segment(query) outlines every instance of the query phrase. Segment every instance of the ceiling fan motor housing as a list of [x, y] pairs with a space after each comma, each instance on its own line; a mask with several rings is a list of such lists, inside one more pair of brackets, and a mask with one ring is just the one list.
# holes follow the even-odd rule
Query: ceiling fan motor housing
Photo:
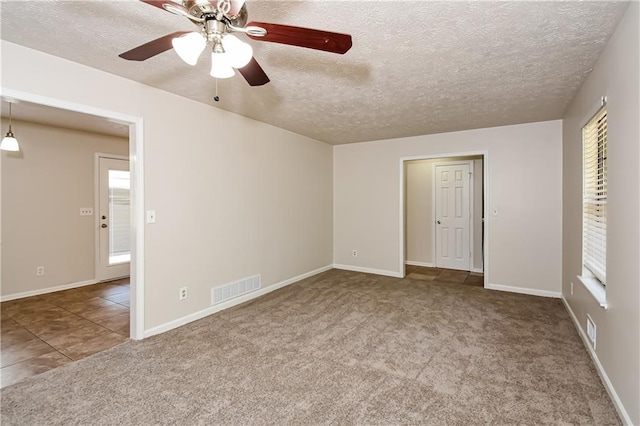
[[[183, 5], [188, 11], [191, 16], [202, 19], [206, 19], [211, 17], [215, 20], [218, 13], [217, 1], [215, 0], [210, 1], [196, 0], [183, 0]], [[239, 11], [236, 15], [226, 15], [232, 25], [239, 27], [244, 27], [246, 24], [248, 16], [246, 8], [246, 5], [243, 4]]]
[[193, 16], [201, 18], [203, 15], [217, 12], [217, 6], [207, 1], [189, 0], [183, 0], [183, 5]]

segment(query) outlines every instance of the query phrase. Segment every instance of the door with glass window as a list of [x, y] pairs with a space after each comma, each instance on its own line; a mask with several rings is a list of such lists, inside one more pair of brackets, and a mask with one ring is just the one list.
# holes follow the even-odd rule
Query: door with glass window
[[98, 218], [98, 250], [96, 276], [97, 281], [107, 281], [129, 275], [131, 255], [130, 248], [130, 182], [129, 161], [122, 159], [99, 157], [98, 162], [98, 191], [99, 195]]

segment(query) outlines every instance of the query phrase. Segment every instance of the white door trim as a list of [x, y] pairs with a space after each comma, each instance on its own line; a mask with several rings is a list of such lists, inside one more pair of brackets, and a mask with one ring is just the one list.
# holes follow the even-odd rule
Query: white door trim
[[95, 153], [94, 156], [94, 232], [94, 277], [96, 281], [101, 282], [98, 279], [99, 275], [100, 255], [100, 210], [99, 212], [100, 204], [100, 192], [99, 188], [100, 176], [100, 165], [99, 163], [101, 158], [123, 160], [129, 161], [129, 157], [120, 155], [105, 153]]
[[433, 237], [432, 244], [433, 262], [437, 268], [438, 262], [436, 240], [437, 239], [436, 214], [436, 167], [440, 166], [462, 164], [468, 165], [470, 170], [469, 181], [469, 271], [473, 270], [474, 251], [473, 253], [474, 242], [473, 238], [474, 232], [474, 218], [473, 214], [474, 210], [474, 182], [470, 179], [474, 172], [474, 164], [473, 160], [457, 160], [453, 159], [434, 162], [432, 164], [432, 199], [431, 203], [433, 223], [432, 222]]
[[[481, 150], [479, 151], [469, 151], [399, 157], [399, 236], [398, 234], [399, 247], [398, 271], [403, 278], [406, 274], [405, 265], [406, 260], [405, 243], [406, 236], [405, 233], [405, 183], [406, 179], [405, 166], [405, 162], [415, 160], [437, 159], [444, 158], [474, 156], [483, 156], [483, 187], [484, 197], [483, 210], [485, 219], [489, 217], [489, 212], [488, 208], [490, 199], [489, 184], [490, 167], [489, 154], [488, 150]], [[489, 282], [490, 266], [489, 252], [490, 228], [490, 221], [485, 220], [484, 224], [484, 242], [483, 246], [484, 260], [483, 264], [484, 268], [484, 286], [486, 287]]]
[[129, 125], [129, 156], [131, 176], [131, 281], [131, 305], [130, 338], [137, 340], [142, 339], [144, 335], [144, 220], [144, 155], [143, 118], [59, 99], [27, 92], [0, 87], [1, 96], [51, 107], [89, 114], [113, 120]]

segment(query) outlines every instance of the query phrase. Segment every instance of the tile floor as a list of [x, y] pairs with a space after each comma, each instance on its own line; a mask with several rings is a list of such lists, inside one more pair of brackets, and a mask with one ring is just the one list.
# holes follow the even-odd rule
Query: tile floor
[[129, 278], [0, 303], [0, 328], [1, 332], [0, 347], [0, 387], [5, 387], [29, 377], [107, 349], [128, 340], [129, 336], [129, 299], [130, 291]]
[[484, 279], [484, 274], [465, 271], [437, 268], [425, 267], [406, 265], [405, 274], [406, 272], [406, 278], [428, 281], [435, 281], [451, 283], [456, 283], [483, 287]]

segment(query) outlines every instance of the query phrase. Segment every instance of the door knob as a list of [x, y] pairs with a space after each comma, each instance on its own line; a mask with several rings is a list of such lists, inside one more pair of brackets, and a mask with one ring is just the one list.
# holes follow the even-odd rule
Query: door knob
[[438, 219], [437, 224], [441, 224], [441, 220], [440, 222]]
[[106, 219], [106, 216], [104, 215], [103, 214], [101, 218], [104, 220]]
[[103, 228], [107, 228], [107, 224], [102, 224], [101, 227]]

